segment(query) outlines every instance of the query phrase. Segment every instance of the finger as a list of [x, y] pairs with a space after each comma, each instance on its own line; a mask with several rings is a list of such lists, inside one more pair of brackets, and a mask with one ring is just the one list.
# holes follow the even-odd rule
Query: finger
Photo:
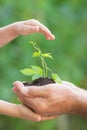
[[43, 25], [44, 24], [38, 23], [39, 28], [39, 32], [40, 32], [45, 35], [48, 40], [54, 40], [55, 38], [55, 37], [48, 28]]
[[46, 88], [41, 87], [37, 86], [39, 87], [34, 86], [30, 86], [28, 89], [28, 91], [26, 91], [26, 95], [30, 95], [31, 99], [33, 97], [48, 97], [48, 94], [46, 90], [44, 89]]
[[16, 81], [13, 83], [14, 87], [12, 89], [14, 93], [16, 93], [17, 96], [21, 99], [23, 99], [23, 97], [27, 97], [27, 94], [29, 90], [28, 91], [29, 88], [28, 87], [24, 87], [23, 83], [19, 81]]
[[22, 103], [30, 108], [34, 111], [38, 113], [39, 113], [37, 109], [38, 109], [37, 106], [39, 106], [41, 102], [38, 98], [33, 98], [35, 99], [31, 98], [27, 97], [28, 98], [23, 98], [22, 96], [20, 97], [19, 98], [19, 99]]
[[[48, 28], [41, 23], [37, 20], [31, 19], [33, 20], [30, 20], [26, 21], [26, 24], [30, 23], [31, 25], [35, 26], [35, 25], [39, 27], [39, 32], [43, 33], [46, 37], [48, 40], [54, 40], [55, 38], [55, 37]], [[49, 38], [48, 39], [48, 37], [49, 37]]]
[[58, 118], [58, 114], [57, 116], [53, 116], [41, 117], [41, 119], [42, 121], [47, 120], [51, 120], [57, 118]]
[[39, 121], [41, 121], [41, 116], [33, 111], [28, 107], [27, 107], [24, 105], [20, 104], [19, 107], [20, 107], [21, 113], [25, 113], [21, 115], [24, 115], [22, 116], [25, 120], [26, 119], [38, 122]]
[[24, 87], [23, 83], [19, 81], [16, 81], [12, 84], [14, 85], [13, 89], [12, 89], [15, 94], [16, 92], [16, 94], [19, 98], [19, 100], [23, 102], [23, 100], [24, 102], [27, 96], [29, 99], [30, 95], [28, 95], [29, 87]]
[[22, 82], [18, 81], [17, 81], [13, 83], [14, 87], [12, 88], [13, 92], [14, 92], [19, 96], [21, 93], [24, 86]]
[[29, 119], [33, 121], [37, 122], [41, 121], [41, 116], [38, 114], [37, 114], [31, 110], [30, 109], [30, 113], [29, 111], [29, 107], [28, 110], [28, 112], [26, 112], [30, 114], [29, 115]]
[[24, 87], [23, 83], [19, 81], [17, 81], [13, 83], [14, 87], [13, 90], [18, 96], [22, 95], [26, 95], [24, 96], [28, 97], [26, 96], [31, 97], [47, 97], [48, 95], [47, 90], [46, 92], [45, 87], [41, 87], [37, 86], [39, 87], [34, 86]]

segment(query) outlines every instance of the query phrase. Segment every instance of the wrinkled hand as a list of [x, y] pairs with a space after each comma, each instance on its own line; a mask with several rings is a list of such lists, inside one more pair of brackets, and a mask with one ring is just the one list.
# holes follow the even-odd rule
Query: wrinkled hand
[[33, 19], [24, 21], [18, 22], [16, 22], [16, 31], [18, 35], [26, 35], [34, 33], [40, 33], [44, 34], [47, 39], [50, 40], [54, 40], [55, 38], [55, 37], [48, 28], [41, 23], [37, 20]]
[[64, 82], [61, 84], [51, 84], [43, 86], [38, 87], [34, 86], [24, 87], [24, 86], [21, 82], [17, 81], [15, 83], [14, 81], [14, 86], [13, 90], [17, 95], [22, 103], [28, 106], [34, 110], [36, 112], [42, 115], [57, 115], [67, 113], [72, 113], [72, 109], [73, 109], [76, 102], [76, 91], [78, 91], [78, 88], [76, 87], [72, 84], [68, 82]]

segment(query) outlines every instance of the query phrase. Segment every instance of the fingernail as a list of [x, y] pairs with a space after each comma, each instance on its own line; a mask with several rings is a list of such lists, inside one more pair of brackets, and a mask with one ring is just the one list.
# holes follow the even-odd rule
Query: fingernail
[[52, 38], [54, 41], [55, 37], [52, 33]]
[[13, 87], [12, 90], [14, 92], [16, 92], [16, 87]]
[[18, 81], [16, 81], [12, 83], [14, 86], [15, 86]]

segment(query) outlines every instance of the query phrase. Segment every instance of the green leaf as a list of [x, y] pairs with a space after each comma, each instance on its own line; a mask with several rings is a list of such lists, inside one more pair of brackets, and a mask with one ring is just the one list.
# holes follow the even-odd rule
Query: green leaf
[[52, 59], [53, 59], [53, 56], [52, 58], [51, 53], [43, 53], [42, 56], [45, 57]]
[[43, 76], [41, 75], [37, 74], [32, 76], [32, 80], [38, 79], [39, 78]]
[[35, 66], [31, 66], [32, 70], [36, 72], [35, 73], [42, 75], [43, 75], [43, 71], [41, 67]]
[[37, 66], [31, 66], [32, 69], [36, 71], [43, 71], [41, 67]]
[[27, 76], [30, 76], [35, 74], [34, 70], [33, 70], [29, 68], [26, 68], [20, 71], [20, 72]]
[[52, 73], [52, 77], [54, 81], [58, 83], [62, 83], [62, 81], [58, 75], [54, 73]]

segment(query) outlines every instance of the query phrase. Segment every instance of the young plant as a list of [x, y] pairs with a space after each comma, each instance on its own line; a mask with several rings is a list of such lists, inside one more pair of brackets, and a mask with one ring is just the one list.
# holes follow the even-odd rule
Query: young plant
[[35, 50], [37, 51], [33, 52], [33, 57], [39, 57], [41, 62], [41, 66], [43, 67], [35, 66], [31, 66], [31, 68], [26, 68], [20, 71], [25, 75], [28, 76], [32, 76], [32, 80], [39, 79], [37, 78], [43, 77], [43, 78], [47, 77], [48, 73], [48, 71], [50, 71], [52, 76], [52, 78], [55, 82], [60, 83], [62, 82], [58, 75], [52, 72], [52, 70], [48, 67], [46, 62], [45, 59], [46, 58], [48, 58], [53, 59], [52, 55], [49, 53], [42, 53], [42, 52], [39, 46], [37, 46], [39, 45], [33, 42], [30, 42]]

